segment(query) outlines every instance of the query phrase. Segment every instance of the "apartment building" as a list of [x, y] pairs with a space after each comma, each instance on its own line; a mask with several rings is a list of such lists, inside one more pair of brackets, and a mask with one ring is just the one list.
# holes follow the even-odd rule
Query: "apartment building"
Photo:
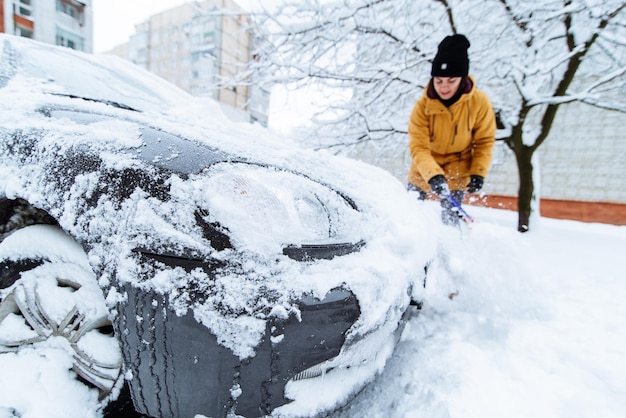
[[127, 59], [167, 80], [193, 95], [200, 97], [210, 97], [221, 103], [229, 115], [235, 119], [261, 123], [267, 127], [269, 103], [269, 93], [260, 88], [250, 87], [253, 83], [244, 83], [235, 87], [225, 88], [216, 88], [217, 82], [223, 79], [232, 79], [243, 71], [250, 58], [253, 37], [249, 31], [248, 18], [233, 0], [207, 0], [199, 2], [188, 2], [181, 5], [151, 16], [147, 20], [136, 25], [135, 32], [126, 43], [118, 46], [106, 52]]
[[91, 0], [0, 0], [0, 32], [12, 34], [48, 43], [67, 47], [89, 53], [93, 52], [93, 25]]

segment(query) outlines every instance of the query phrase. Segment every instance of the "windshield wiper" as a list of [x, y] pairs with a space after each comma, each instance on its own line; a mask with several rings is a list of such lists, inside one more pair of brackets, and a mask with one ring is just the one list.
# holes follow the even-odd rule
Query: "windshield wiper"
[[52, 95], [72, 98], [73, 99], [79, 99], [87, 101], [101, 103], [118, 108], [137, 112], [141, 112], [140, 110], [136, 109], [124, 104], [113, 101], [107, 100], [84, 97], [79, 96], [70, 94], [52, 93]]

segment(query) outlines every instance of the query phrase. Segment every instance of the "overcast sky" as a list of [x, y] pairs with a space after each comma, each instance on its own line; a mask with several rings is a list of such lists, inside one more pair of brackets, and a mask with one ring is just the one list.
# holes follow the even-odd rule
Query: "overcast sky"
[[[135, 25], [144, 21], [149, 17], [168, 9], [178, 6], [187, 2], [189, 0], [93, 0], [94, 44], [94, 52], [97, 53], [109, 50], [115, 46], [126, 42], [134, 32]], [[234, 0], [243, 7], [247, 7], [249, 4], [257, 2], [259, 0]]]
[[129, 36], [134, 33], [135, 25], [142, 22], [152, 15], [162, 11], [185, 3], [186, 0], [93, 0], [94, 48], [94, 52], [99, 53], [110, 49], [115, 46], [128, 41]]

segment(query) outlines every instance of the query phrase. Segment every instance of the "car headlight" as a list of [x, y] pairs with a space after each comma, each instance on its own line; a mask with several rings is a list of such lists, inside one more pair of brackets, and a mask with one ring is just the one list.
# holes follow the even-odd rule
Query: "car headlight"
[[351, 243], [360, 242], [359, 236], [361, 215], [352, 202], [330, 187], [299, 174], [274, 168], [242, 163], [221, 163], [212, 166], [202, 184], [203, 192], [203, 220], [208, 223], [218, 224], [227, 230], [231, 241], [237, 246], [259, 251], [281, 249], [288, 245], [319, 245], [344, 242]]

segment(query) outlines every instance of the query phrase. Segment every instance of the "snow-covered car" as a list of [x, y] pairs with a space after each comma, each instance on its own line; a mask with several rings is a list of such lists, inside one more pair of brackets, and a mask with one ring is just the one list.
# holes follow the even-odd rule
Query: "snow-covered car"
[[411, 298], [420, 301], [423, 267], [432, 254], [418, 254], [405, 237], [420, 234], [422, 224], [409, 210], [409, 199], [401, 183], [382, 170], [355, 161], [296, 147], [259, 126], [228, 121], [214, 101], [199, 101], [144, 70], [115, 57], [96, 56], [0, 34], [0, 354], [53, 344], [64, 349], [77, 379], [97, 391], [103, 409], [114, 404], [125, 384], [136, 412], [150, 416], [310, 416], [339, 407], [376, 375], [392, 352]]

